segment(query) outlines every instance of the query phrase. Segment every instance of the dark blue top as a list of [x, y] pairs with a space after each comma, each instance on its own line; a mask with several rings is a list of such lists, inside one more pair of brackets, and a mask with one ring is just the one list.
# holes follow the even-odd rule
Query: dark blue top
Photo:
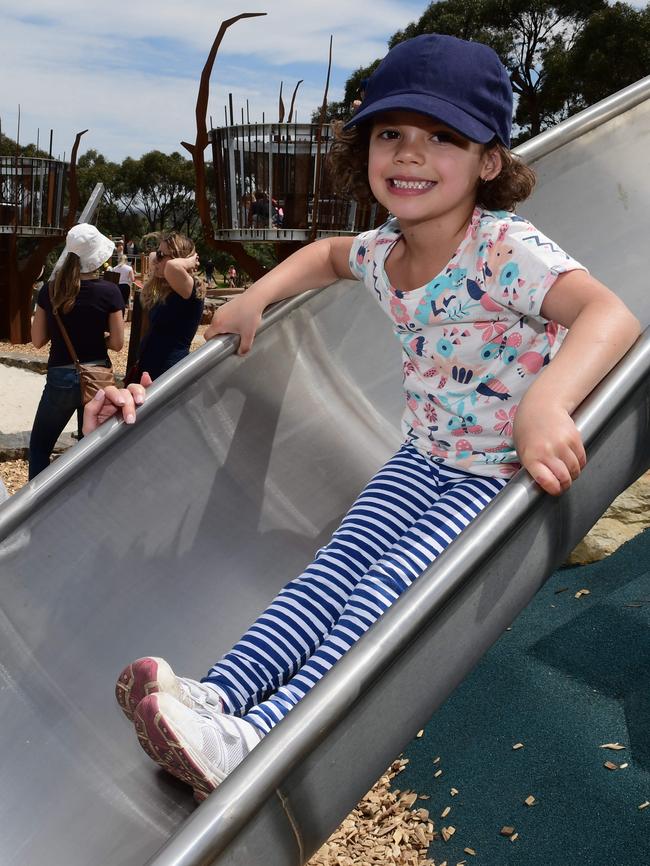
[[[101, 279], [83, 279], [73, 309], [68, 313], [61, 313], [61, 318], [74, 348], [81, 363], [103, 360], [110, 363], [106, 348], [105, 335], [108, 330], [109, 313], [124, 310], [124, 301], [118, 286], [111, 282]], [[73, 362], [65, 343], [59, 326], [53, 314], [49, 294], [49, 286], [47, 282], [40, 288], [37, 303], [45, 311], [51, 343], [48, 366], [52, 367], [68, 365]]]
[[189, 299], [184, 299], [173, 290], [164, 301], [154, 305], [149, 312], [149, 330], [140, 344], [139, 361], [139, 368], [141, 372], [147, 371], [153, 379], [157, 378], [181, 359], [189, 354], [190, 346], [201, 320], [204, 304], [203, 299], [196, 296], [196, 282]]

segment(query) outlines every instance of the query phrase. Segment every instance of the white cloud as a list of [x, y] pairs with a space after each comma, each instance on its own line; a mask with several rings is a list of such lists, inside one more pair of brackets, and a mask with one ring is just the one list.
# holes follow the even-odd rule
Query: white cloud
[[49, 138], [49, 129], [54, 128], [55, 154], [69, 153], [76, 132], [89, 127], [80, 152], [92, 147], [117, 160], [155, 148], [167, 151], [181, 148], [178, 141], [194, 139], [194, 110], [200, 73], [221, 21], [244, 11], [269, 11], [265, 17], [239, 21], [226, 32], [213, 73], [209, 112], [220, 125], [229, 91], [233, 94], [238, 119], [248, 97], [252, 119], [276, 118], [279, 83], [283, 79], [286, 106], [298, 78], [305, 78], [297, 99], [299, 119], [306, 120], [322, 100], [330, 33], [334, 35], [333, 66], [330, 98], [340, 98], [344, 82], [353, 70], [384, 54], [388, 37], [419, 16], [427, 2], [376, 0], [358, 0], [354, 7], [343, 0], [286, 0], [265, 5], [226, 0], [217, 4], [212, 0], [187, 0], [183, 5], [146, 0], [105, 2], [70, 0], [63, 7], [48, 0], [28, 0], [4, 12], [0, 35], [0, 67], [3, 80], [13, 83], [0, 91], [0, 116], [4, 133], [15, 136], [18, 103], [21, 107], [21, 141], [34, 141], [39, 127], [41, 144]]

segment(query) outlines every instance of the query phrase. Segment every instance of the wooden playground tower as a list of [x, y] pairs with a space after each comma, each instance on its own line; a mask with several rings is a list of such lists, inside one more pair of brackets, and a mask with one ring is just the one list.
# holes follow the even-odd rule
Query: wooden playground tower
[[[235, 123], [231, 98], [223, 126], [207, 130], [206, 120], [210, 77], [219, 47], [227, 29], [241, 19], [256, 17], [261, 13], [243, 13], [222, 23], [202, 72], [195, 112], [197, 133], [195, 143], [181, 142], [192, 156], [196, 175], [196, 200], [206, 242], [216, 249], [230, 254], [241, 268], [255, 280], [266, 272], [262, 264], [243, 248], [246, 243], [269, 243], [273, 245], [278, 260], [282, 260], [301, 246], [323, 236], [356, 234], [373, 227], [386, 220], [387, 212], [375, 204], [360, 205], [335, 193], [328, 171], [326, 158], [334, 138], [330, 125], [324, 122], [331, 65], [331, 46], [325, 93], [318, 123], [292, 123], [294, 101], [300, 81], [294, 91], [287, 119], [280, 89], [278, 119], [276, 123], [251, 123], [242, 110], [241, 123]], [[204, 152], [211, 144], [214, 172], [213, 203], [208, 200]]]
[[[195, 113], [197, 133], [195, 143], [181, 142], [192, 156], [196, 178], [196, 202], [207, 244], [234, 257], [239, 269], [257, 280], [266, 269], [243, 245], [250, 243], [271, 243], [280, 261], [306, 243], [327, 235], [354, 234], [373, 227], [386, 219], [386, 212], [376, 205], [362, 205], [335, 195], [327, 170], [326, 157], [333, 140], [332, 129], [324, 121], [329, 81], [329, 68], [319, 123], [292, 123], [295, 89], [287, 121], [280, 94], [278, 123], [263, 123], [235, 122], [231, 102], [229, 123], [208, 132], [206, 123], [210, 75], [225, 31], [240, 19], [257, 17], [258, 13], [244, 13], [222, 22], [201, 75]], [[69, 164], [58, 159], [14, 155], [0, 157], [0, 337], [15, 343], [29, 343], [32, 311], [32, 290], [50, 251], [60, 244], [75, 221], [79, 202], [76, 178], [76, 158], [82, 131], [76, 137]], [[204, 152], [211, 145], [214, 169], [213, 204], [208, 197]], [[266, 213], [254, 213], [253, 203], [258, 193], [268, 202]], [[136, 341], [138, 328], [131, 332]]]
[[39, 276], [49, 252], [59, 245], [74, 223], [78, 204], [78, 194], [76, 180], [76, 157], [82, 132], [76, 136], [69, 163], [52, 158], [30, 157], [20, 155], [0, 156], [0, 339], [9, 339], [13, 344], [30, 342], [33, 286]]

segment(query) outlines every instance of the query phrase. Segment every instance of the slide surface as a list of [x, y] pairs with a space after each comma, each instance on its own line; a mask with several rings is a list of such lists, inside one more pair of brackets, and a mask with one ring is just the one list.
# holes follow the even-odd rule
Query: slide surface
[[[399, 352], [383, 315], [361, 284], [346, 282], [275, 309], [249, 358], [233, 357], [231, 337], [204, 347], [155, 385], [135, 427], [110, 424], [82, 442], [0, 509], [0, 772], [0, 861], [6, 866], [42, 862], [52, 866], [229, 863], [300, 864], [326, 837], [492, 643], [614, 497], [649, 465], [648, 394], [650, 343], [647, 334], [580, 411], [580, 423], [590, 445], [590, 466], [570, 493], [557, 502], [541, 495], [523, 474], [514, 480], [468, 533], [445, 554], [203, 806], [195, 811], [190, 790], [162, 772], [145, 756], [113, 698], [113, 682], [124, 664], [141, 655], [164, 655], [180, 673], [198, 678], [236, 639], [284, 583], [298, 573], [327, 539], [361, 487], [398, 445], [401, 404]], [[539, 174], [539, 188], [522, 212], [623, 297], [648, 326], [648, 242], [650, 78], [521, 148]]]

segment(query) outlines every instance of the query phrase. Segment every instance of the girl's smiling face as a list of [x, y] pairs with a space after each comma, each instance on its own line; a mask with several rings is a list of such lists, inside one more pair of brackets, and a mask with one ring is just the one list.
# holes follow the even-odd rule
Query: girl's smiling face
[[376, 199], [403, 223], [415, 223], [446, 217], [468, 219], [475, 205], [477, 185], [480, 179], [489, 180], [497, 176], [501, 168], [500, 159], [497, 152], [469, 140], [440, 122], [426, 116], [412, 112], [398, 111], [383, 114], [373, 122], [370, 138], [368, 168], [369, 184]]

